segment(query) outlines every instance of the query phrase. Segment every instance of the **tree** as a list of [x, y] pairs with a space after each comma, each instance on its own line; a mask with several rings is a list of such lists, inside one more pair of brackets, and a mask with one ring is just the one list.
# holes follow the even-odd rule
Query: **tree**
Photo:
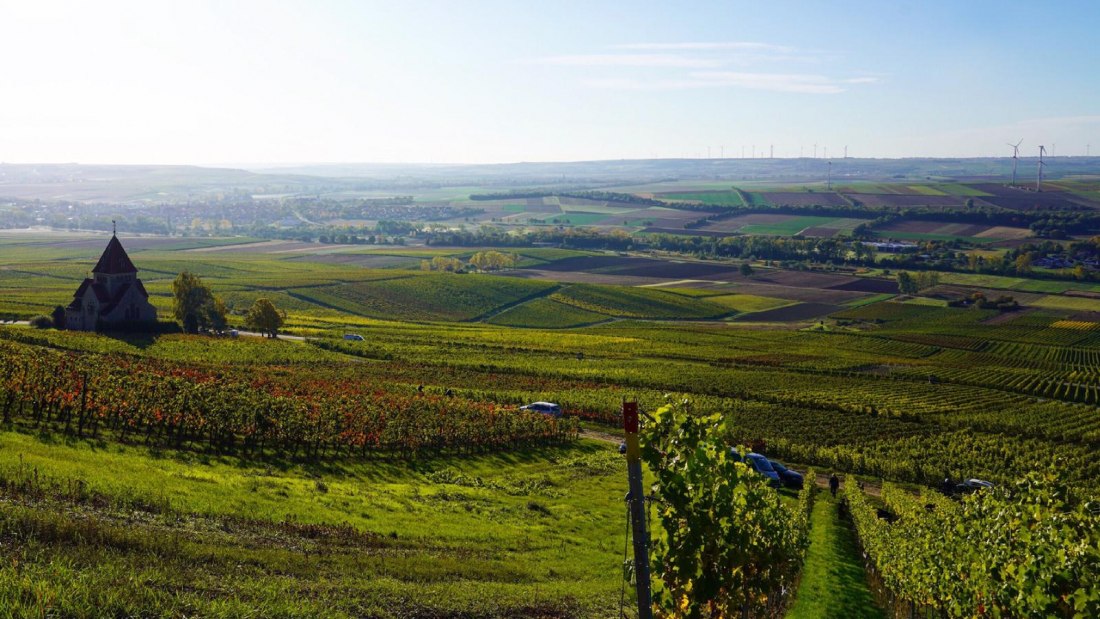
[[513, 267], [517, 261], [517, 257], [513, 254], [506, 254], [496, 251], [491, 250], [475, 253], [470, 259], [469, 263], [480, 271], [490, 271], [503, 269]]
[[59, 305], [55, 307], [51, 314], [52, 322], [53, 327], [60, 330], [65, 328], [66, 324], [65, 308]]
[[742, 262], [739, 269], [742, 276], [746, 277], [750, 277], [753, 273], [753, 269], [748, 262]]
[[197, 276], [187, 271], [182, 271], [172, 284], [174, 299], [174, 315], [183, 325], [185, 332], [192, 333], [213, 329], [224, 330], [226, 323], [226, 308], [223, 302], [213, 294], [209, 287]]
[[245, 317], [245, 324], [250, 329], [273, 338], [277, 337], [278, 331], [283, 323], [283, 317], [268, 298], [257, 298]]
[[31, 326], [37, 329], [47, 329], [53, 326], [53, 322], [50, 317], [43, 315], [36, 315], [30, 318], [29, 323]]
[[461, 260], [452, 257], [436, 256], [431, 260], [431, 269], [434, 270], [449, 272], [461, 272], [464, 268], [464, 264]]
[[900, 294], [916, 294], [918, 291], [918, 286], [916, 281], [910, 273], [903, 271], [897, 273], [896, 277]]
[[1032, 261], [1031, 254], [1026, 252], [1020, 254], [1015, 261], [1015, 269], [1017, 273], [1022, 274], [1031, 272], [1032, 268]]

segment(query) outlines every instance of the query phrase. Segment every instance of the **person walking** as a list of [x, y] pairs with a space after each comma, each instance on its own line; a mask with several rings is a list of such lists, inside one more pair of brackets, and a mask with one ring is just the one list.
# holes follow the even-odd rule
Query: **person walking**
[[835, 498], [840, 485], [840, 481], [835, 472], [830, 475], [829, 481], [829, 486], [832, 496]]

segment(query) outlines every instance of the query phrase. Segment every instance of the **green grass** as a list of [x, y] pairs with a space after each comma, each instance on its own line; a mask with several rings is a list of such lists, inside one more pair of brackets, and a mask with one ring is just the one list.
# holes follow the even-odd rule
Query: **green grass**
[[940, 191], [945, 195], [949, 195], [971, 197], [988, 197], [992, 194], [987, 193], [971, 186], [959, 183], [936, 183], [930, 186]]
[[810, 227], [826, 227], [835, 222], [848, 222], [846, 218], [823, 217], [817, 216], [798, 216], [775, 223], [763, 224], [752, 224], [742, 227], [740, 232], [748, 234], [783, 236], [793, 236]]
[[614, 213], [620, 211], [609, 213], [571, 212], [558, 215], [543, 217], [547, 223], [558, 224], [585, 225], [592, 225], [614, 216]]
[[893, 321], [913, 318], [925, 315], [930, 311], [926, 306], [907, 304], [888, 301], [878, 302], [879, 303], [866, 304], [848, 309], [832, 314], [834, 318], [857, 320]]
[[789, 300], [745, 294], [732, 294], [728, 295], [706, 297], [708, 302], [719, 304], [742, 313], [748, 313], [769, 310], [794, 304], [795, 302]]
[[726, 308], [707, 299], [690, 298], [656, 289], [618, 286], [599, 286], [584, 284], [577, 284], [566, 287], [550, 296], [553, 300], [591, 312], [619, 317], [669, 319], [693, 319], [718, 317], [729, 312]]
[[1016, 290], [1023, 292], [1040, 292], [1054, 294], [1062, 293], [1068, 290], [1081, 290], [1095, 292], [1100, 292], [1100, 284], [1081, 282], [1057, 280], [1045, 280], [982, 274], [956, 273], [946, 273], [941, 273], [941, 282], [947, 284], [955, 284], [997, 289]]
[[786, 615], [787, 619], [827, 619], [834, 618], [874, 619], [886, 616], [874, 604], [850, 525], [840, 520], [836, 500], [827, 492], [819, 489], [811, 515], [810, 545], [793, 606]]
[[457, 321], [472, 320], [502, 307], [552, 290], [556, 286], [548, 282], [470, 274], [418, 274], [393, 279], [291, 291], [295, 295], [322, 305], [331, 306], [346, 312], [371, 317], [392, 319]]
[[879, 294], [875, 294], [867, 297], [860, 298], [844, 303], [845, 306], [851, 308], [855, 308], [876, 303], [894, 298], [896, 295], [889, 293], [883, 293]]
[[501, 313], [488, 319], [488, 323], [506, 326], [536, 328], [567, 328], [592, 324], [610, 319], [609, 316], [562, 303], [546, 298], [539, 298], [508, 309]]
[[1081, 297], [1070, 297], [1058, 295], [1049, 295], [1043, 297], [1036, 301], [1029, 303], [1030, 305], [1047, 309], [1055, 309], [1077, 311], [1089, 311], [1091, 312], [1100, 311], [1100, 299], [1087, 298]]
[[[610, 444], [590, 442], [527, 453], [415, 462], [335, 463], [308, 466], [287, 462], [256, 462], [184, 452], [158, 452], [136, 447], [0, 432], [0, 477], [44, 490], [80, 487], [80, 497], [102, 496], [61, 510], [51, 503], [15, 513], [10, 507], [0, 519], [0, 535], [21, 535], [24, 552], [19, 571], [0, 570], [0, 603], [18, 601], [37, 609], [35, 590], [62, 616], [96, 616], [81, 613], [105, 605], [121, 616], [145, 616], [189, 608], [204, 616], [240, 616], [247, 611], [293, 616], [408, 616], [417, 606], [432, 616], [514, 616], [541, 603], [554, 616], [614, 617], [621, 574], [623, 462]], [[300, 529], [311, 524], [349, 526], [348, 532]], [[141, 581], [138, 593], [118, 583]]]
[[570, 258], [597, 255], [595, 252], [545, 247], [546, 248], [519, 248], [514, 251], [522, 256], [549, 262]]
[[921, 297], [917, 296], [903, 302], [907, 304], [940, 307], [947, 307], [947, 301], [942, 299], [937, 299], [926, 297]]

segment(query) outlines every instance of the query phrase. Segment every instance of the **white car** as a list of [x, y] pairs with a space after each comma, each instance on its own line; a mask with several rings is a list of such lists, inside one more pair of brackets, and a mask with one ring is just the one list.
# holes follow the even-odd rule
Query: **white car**
[[562, 412], [560, 406], [554, 403], [546, 402], [535, 402], [524, 406], [520, 406], [521, 410], [537, 412], [544, 414], [550, 415], [556, 418], [560, 418], [562, 416]]

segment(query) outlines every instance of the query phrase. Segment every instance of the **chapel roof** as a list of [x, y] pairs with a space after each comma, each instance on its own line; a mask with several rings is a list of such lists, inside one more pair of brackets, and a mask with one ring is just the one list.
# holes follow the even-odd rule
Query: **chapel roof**
[[136, 273], [137, 270], [119, 241], [117, 236], [113, 235], [96, 265], [92, 270], [93, 273], [106, 274], [115, 274]]

